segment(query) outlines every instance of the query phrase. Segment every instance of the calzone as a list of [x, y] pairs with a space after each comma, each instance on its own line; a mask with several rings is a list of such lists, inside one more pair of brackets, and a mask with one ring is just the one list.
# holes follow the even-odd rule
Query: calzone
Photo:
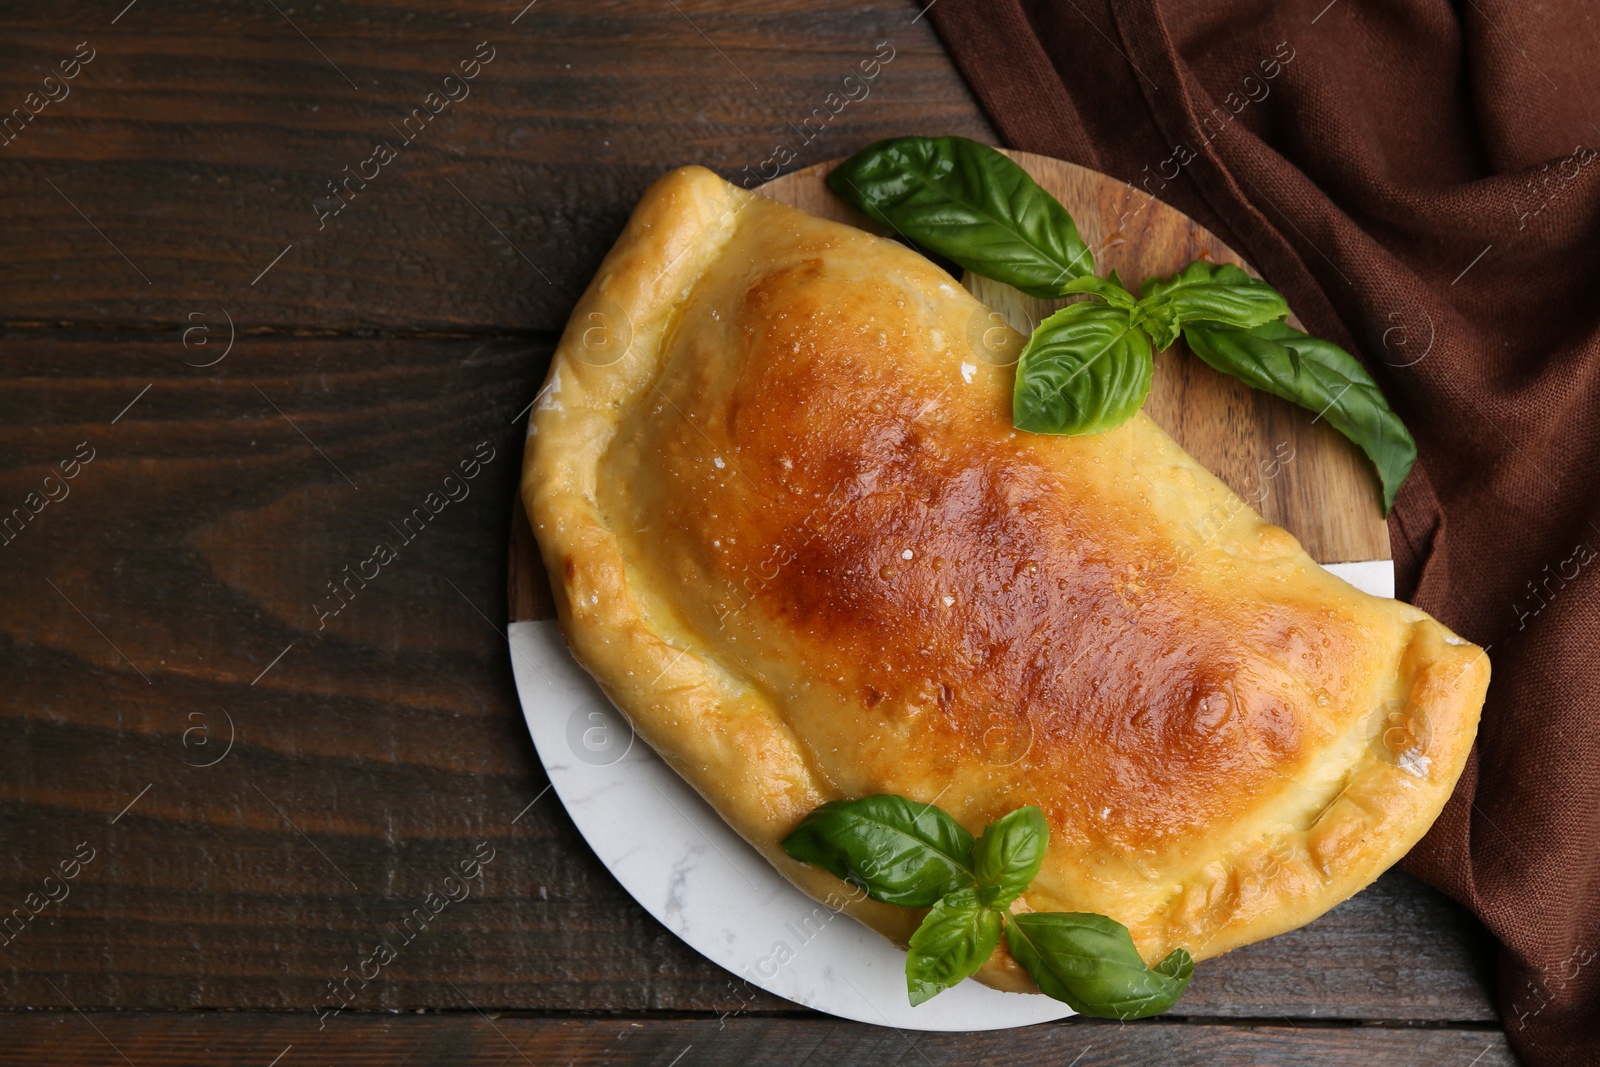
[[[1184, 946], [1199, 960], [1306, 923], [1369, 883], [1421, 838], [1447, 799], [1468, 755], [1490, 672], [1485, 654], [1413, 606], [1367, 595], [1320, 568], [1289, 533], [1264, 521], [1142, 414], [1105, 434], [1036, 436], [1012, 428], [1013, 369], [987, 357], [971, 327], [984, 309], [941, 268], [902, 245], [742, 191], [700, 167], [669, 173], [648, 191], [573, 313], [532, 414], [522, 490], [571, 650], [643, 737], [781, 872], [818, 899], [840, 900], [834, 876], [788, 859], [778, 842], [819, 803], [886, 792], [940, 805], [972, 831], [1026, 803], [1042, 808], [1050, 829], [1048, 856], [1017, 909], [1098, 912], [1125, 924], [1148, 962]], [[903, 945], [921, 913], [851, 898], [850, 913]], [[977, 977], [1002, 989], [1034, 988], [1001, 946]]]

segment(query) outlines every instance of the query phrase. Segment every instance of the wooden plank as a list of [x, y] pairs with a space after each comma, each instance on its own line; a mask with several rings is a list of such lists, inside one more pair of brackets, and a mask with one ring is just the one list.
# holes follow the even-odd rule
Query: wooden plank
[[503, 1067], [520, 1063], [585, 1067], [619, 1063], [681, 1067], [780, 1067], [814, 1062], [839, 1067], [925, 1064], [929, 1067], [1056, 1067], [1079, 1063], [1101, 1067], [1141, 1067], [1156, 1062], [1171, 1067], [1326, 1067], [1330, 1064], [1379, 1063], [1389, 1066], [1515, 1067], [1516, 1062], [1502, 1034], [1464, 1029], [1400, 1029], [1188, 1024], [1150, 1020], [1125, 1026], [1077, 1020], [998, 1033], [908, 1034], [893, 1029], [810, 1018], [717, 1017], [667, 1020], [646, 1018], [556, 1019], [470, 1014], [341, 1018], [319, 1032], [313, 1019], [257, 1014], [48, 1014], [10, 1017], [5, 1023], [0, 1063], [43, 1067], [211, 1067], [219, 1063], [297, 1065], [388, 1064]]
[[1370, 887], [1307, 926], [1205, 962], [1203, 982], [1197, 979], [1183, 1003], [1186, 1013], [1213, 1017], [1385, 1019], [1492, 1021], [1497, 1018], [1492, 998], [1496, 944], [1475, 919], [1461, 907], [1398, 870], [1389, 871]]
[[[516, 1063], [1072, 1062], [1090, 1035], [1102, 1063], [1512, 1062], [1499, 1035], [1476, 1029], [1321, 1029], [1307, 1018], [1489, 1023], [1486, 937], [1462, 911], [1397, 873], [1304, 930], [1209, 963], [1183, 1006], [1191, 1018], [1259, 1016], [1277, 1025], [1042, 1026], [1019, 1034], [920, 1037], [814, 1019], [714, 968], [645, 915], [596, 862], [546, 787], [514, 699], [497, 609], [516, 474], [522, 420], [556, 332], [643, 188], [669, 166], [703, 161], [738, 181], [790, 144], [792, 169], [896, 133], [993, 135], [927, 26], [898, 0], [647, 4], [643, 0], [347, 1], [333, 8], [185, 0], [129, 6], [72, 1], [0, 15], [0, 92], [16, 107], [88, 39], [96, 58], [0, 152], [11, 207], [0, 243], [0, 390], [0, 516], [29, 500], [83, 441], [95, 457], [0, 546], [0, 659], [8, 667], [0, 694], [0, 908], [28, 908], [81, 843], [94, 851], [61, 899], [6, 935], [0, 974], [8, 1005], [58, 1009], [0, 1015], [0, 1063], [263, 1063]], [[485, 39], [497, 50], [465, 100], [451, 106], [321, 230], [313, 203]], [[479, 886], [441, 910], [339, 1017], [316, 1024], [331, 991], [483, 842], [496, 850]], [[411, 512], [484, 440], [497, 457], [381, 571], [318, 629], [317, 603]], [[896, 49], [866, 99], [848, 105], [812, 140], [800, 128], [883, 39]], [[651, 1017], [482, 1019], [468, 1004], [491, 1010], [719, 1013], [661, 1021]], [[277, 1014], [106, 1012], [110, 1009], [268, 1008]], [[134, 333], [26, 328], [69, 323], [136, 326]], [[462, 1015], [362, 1014], [444, 1007]]]
[[550, 580], [520, 496], [511, 503], [512, 520], [508, 554], [508, 621], [554, 619], [556, 614]]
[[[137, 4], [117, 18], [85, 0], [7, 11], [0, 41], [0, 101], [18, 107], [86, 40], [93, 57], [34, 118], [17, 118], [0, 160], [10, 210], [0, 236], [0, 321], [186, 324], [189, 312], [226, 310], [240, 327], [557, 330], [645, 187], [668, 168], [700, 162], [742, 181], [854, 150], [879, 137], [911, 132], [993, 136], [925, 19], [901, 0], [665, 4], [628, 0], [470, 0], [444, 5], [418, 0], [356, 0], [324, 8], [195, 0]], [[493, 57], [469, 85], [443, 83], [482, 43]], [[468, 95], [401, 129], [430, 94]], [[364, 165], [385, 142], [396, 158]]]
[[[86, 1008], [257, 1008], [305, 1013], [332, 1002], [328, 984], [354, 972], [450, 869], [487, 841], [497, 855], [468, 899], [448, 905], [353, 1002], [353, 1008], [406, 1010], [457, 1005], [457, 987], [484, 1008], [602, 1011], [785, 1009], [699, 957], [637, 907], [590, 853], [546, 785], [515, 699], [499, 610], [525, 408], [541, 379], [548, 346], [523, 342], [244, 336], [218, 365], [171, 333], [152, 337], [53, 330], [0, 333], [0, 511], [22, 503], [85, 440], [95, 457], [0, 550], [0, 658], [7, 666], [0, 696], [0, 915], [21, 906], [82, 842], [95, 851], [61, 903], [47, 906], [0, 949], [0, 982], [9, 1005]], [[1184, 1004], [1189, 1015], [1492, 1021], [1482, 973], [1482, 932], [1460, 909], [1395, 873], [1307, 929], [1206, 964]], [[450, 503], [407, 543], [396, 529], [485, 440], [496, 451], [459, 502]], [[356, 568], [381, 538], [400, 550], [320, 631], [315, 603], [334, 604], [325, 584]]]

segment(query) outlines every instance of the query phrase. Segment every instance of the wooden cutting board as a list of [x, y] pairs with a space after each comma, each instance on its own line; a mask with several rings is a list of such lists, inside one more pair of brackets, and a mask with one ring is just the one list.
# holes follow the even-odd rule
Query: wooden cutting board
[[[1156, 356], [1154, 384], [1144, 411], [1189, 452], [1270, 521], [1291, 531], [1319, 563], [1336, 563], [1391, 559], [1377, 475], [1361, 451], [1313, 414], [1218, 373], [1188, 353], [1181, 343]], [[1114, 269], [1131, 289], [1150, 276], [1172, 274], [1196, 259], [1249, 265], [1215, 236], [1182, 213], [1123, 182], [1068, 162], [1029, 153], [1007, 152], [1071, 212], [1102, 276]], [[514, 507], [508, 587], [511, 621], [551, 618], [554, 614], [544, 570], [519, 498]], [[829, 190], [824, 179], [839, 160], [788, 173], [756, 190], [809, 212], [882, 234], [887, 233]], [[1022, 333], [1064, 301], [1040, 301], [1005, 285], [968, 274], [962, 283]]]

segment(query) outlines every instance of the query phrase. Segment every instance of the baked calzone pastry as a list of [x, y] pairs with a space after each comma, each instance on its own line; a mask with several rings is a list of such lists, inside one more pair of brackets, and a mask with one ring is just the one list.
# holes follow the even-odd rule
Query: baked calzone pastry
[[[972, 830], [1025, 804], [1042, 808], [1050, 830], [1047, 858], [1017, 910], [1096, 912], [1125, 924], [1148, 962], [1181, 945], [1199, 960], [1306, 923], [1367, 884], [1413, 846], [1442, 808], [1466, 760], [1490, 673], [1485, 655], [1413, 606], [1364, 594], [1320, 568], [1287, 532], [1264, 521], [1142, 414], [1110, 432], [1074, 437], [1030, 435], [1012, 428], [1013, 371], [978, 349], [984, 310], [951, 276], [904, 246], [739, 190], [701, 167], [671, 172], [647, 193], [572, 316], [532, 417], [522, 491], [572, 651], [648, 742], [785, 875], [816, 897], [838, 899], [834, 876], [791, 860], [778, 844], [812, 808], [831, 800], [892, 793], [939, 805]], [[921, 916], [861, 898], [848, 906], [857, 918], [903, 944]], [[977, 977], [1002, 989], [1034, 988], [1001, 946]]]

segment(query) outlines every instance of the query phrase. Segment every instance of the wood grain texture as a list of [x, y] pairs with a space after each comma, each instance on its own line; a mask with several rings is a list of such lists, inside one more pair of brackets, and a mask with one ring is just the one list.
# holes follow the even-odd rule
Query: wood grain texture
[[[0, 238], [0, 321], [178, 324], [192, 311], [225, 306], [241, 326], [481, 330], [558, 329], [644, 188], [669, 166], [702, 162], [738, 182], [776, 174], [783, 144], [801, 165], [854, 150], [880, 137], [909, 132], [993, 136], [924, 18], [902, 0], [643, 3], [632, 0], [464, 0], [445, 5], [419, 0], [351, 0], [322, 8], [199, 0], [136, 4], [113, 24], [102, 3], [66, 2], [7, 11], [0, 41], [0, 109], [18, 107], [84, 40], [95, 52], [60, 102], [49, 104], [0, 149], [0, 178], [8, 207]], [[398, 128], [485, 40], [494, 53], [458, 103], [448, 104], [407, 142]], [[350, 167], [348, 207], [321, 223], [317, 206]], [[864, 90], [843, 82], [877, 54], [881, 41], [893, 52]], [[398, 154], [362, 188], [360, 170], [381, 142]], [[833, 112], [828, 94], [848, 91], [860, 98]]]
[[[816, 1020], [712, 967], [638, 908], [595, 860], [551, 794], [516, 707], [500, 609], [523, 420], [558, 329], [645, 185], [671, 166], [701, 161], [738, 180], [788, 142], [800, 167], [903, 132], [993, 135], [914, 5], [790, 0], [542, 0], [235, 5], [213, 0], [67, 1], [0, 12], [0, 116], [12, 113], [83, 40], [97, 51], [70, 88], [0, 146], [0, 518], [50, 490], [44, 479], [85, 442], [95, 458], [0, 542], [0, 918], [28, 910], [80, 844], [95, 851], [60, 899], [0, 942], [0, 1007], [44, 1009], [0, 1014], [0, 1063], [125, 1063], [95, 1026], [139, 1064], [272, 1063], [372, 1063], [672, 1063], [923, 1062], [894, 1032]], [[1461, 909], [1394, 873], [1307, 929], [1212, 962], [1183, 1004], [1193, 1018], [1266, 1018], [1268, 1026], [1044, 1027], [1008, 1038], [912, 1038], [931, 1063], [1068, 1063], [1085, 1034], [1112, 1063], [1508, 1062], [1497, 1034], [1457, 1030], [1321, 1029], [1323, 1019], [1489, 1023], [1486, 935]], [[465, 100], [446, 109], [321, 231], [312, 203], [486, 39], [497, 51]], [[322, 1030], [313, 1009], [481, 842], [497, 851], [468, 898], [449, 905]], [[798, 129], [882, 39], [897, 49], [865, 100], [849, 104], [810, 142]], [[496, 457], [413, 538], [394, 532], [483, 441]], [[316, 609], [382, 539], [405, 543], [323, 626]], [[390, 1016], [392, 1010], [471, 1008], [630, 1015], [573, 1019]]]
[[46, 1067], [210, 1067], [216, 1063], [265, 1064], [281, 1054], [273, 1066], [387, 1064], [421, 1067], [504, 1067], [521, 1064], [585, 1067], [622, 1063], [677, 1067], [792, 1067], [824, 1063], [834, 1067], [1059, 1067], [1081, 1063], [1088, 1067], [1260, 1067], [1327, 1067], [1332, 1064], [1378, 1063], [1390, 1067], [1513, 1067], [1517, 1062], [1500, 1033], [1458, 1029], [1426, 1030], [1321, 1027], [1314, 1025], [1197, 1025], [1155, 1021], [1129, 1026], [1082, 1021], [1042, 1025], [996, 1034], [908, 1034], [889, 1028], [833, 1021], [736, 1016], [693, 1019], [538, 1019], [470, 1014], [443, 1016], [341, 1019], [321, 1032], [304, 1021], [269, 1015], [97, 1015], [52, 1014], [6, 1020], [0, 1065]]
[[556, 618], [556, 611], [549, 576], [520, 498], [511, 502], [512, 518], [508, 549], [507, 617], [510, 622]]
[[[458, 987], [484, 1008], [595, 1011], [781, 1010], [786, 1006], [704, 961], [641, 910], [596, 861], [550, 793], [516, 705], [499, 610], [525, 408], [541, 379], [549, 347], [505, 341], [246, 337], [214, 368], [194, 369], [176, 331], [154, 338], [49, 330], [0, 335], [0, 503], [16, 505], [84, 440], [96, 450], [61, 501], [50, 503], [0, 551], [0, 650], [7, 684], [0, 688], [0, 914], [19, 906], [82, 841], [97, 852], [62, 903], [44, 908], [0, 954], [3, 1004], [63, 1008], [249, 1008], [311, 1013], [447, 872], [484, 840], [498, 851], [480, 889], [447, 909], [354, 999], [355, 1009], [449, 1007]], [[1488, 1020], [1481, 931], [1457, 908], [1408, 879], [1394, 874], [1306, 929], [1208, 963], [1183, 1004], [1192, 1015]], [[497, 456], [407, 544], [395, 530], [485, 440]], [[322, 630], [314, 605], [332, 603], [325, 584], [369, 556], [380, 539], [400, 551]]]

